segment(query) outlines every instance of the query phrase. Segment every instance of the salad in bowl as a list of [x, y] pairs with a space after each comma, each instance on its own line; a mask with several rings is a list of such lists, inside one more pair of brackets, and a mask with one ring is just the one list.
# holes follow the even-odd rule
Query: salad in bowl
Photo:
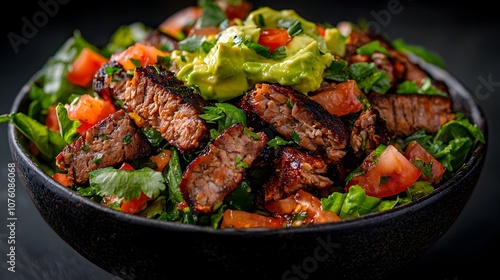
[[118, 28], [105, 46], [92, 45], [77, 30], [46, 63], [29, 84], [29, 108], [27, 112], [14, 112], [0, 116], [0, 122], [11, 122], [26, 139], [39, 167], [55, 181], [81, 196], [117, 211], [156, 220], [222, 229], [227, 228], [290, 228], [325, 223], [333, 223], [395, 208], [413, 202], [433, 192], [455, 175], [469, 158], [474, 144], [486, 141], [480, 128], [454, 107], [454, 101], [447, 84], [427, 72], [417, 61], [444, 67], [438, 56], [399, 40], [391, 41], [380, 34], [372, 34], [362, 22], [321, 23], [306, 19], [295, 10], [277, 10], [270, 7], [253, 8], [248, 1], [199, 1], [198, 5], [181, 9], [154, 28], [136, 23]]

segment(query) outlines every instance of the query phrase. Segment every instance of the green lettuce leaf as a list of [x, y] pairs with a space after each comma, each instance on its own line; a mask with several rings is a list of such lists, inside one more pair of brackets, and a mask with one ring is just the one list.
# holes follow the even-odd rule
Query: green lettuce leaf
[[78, 137], [79, 139], [80, 135], [77, 131], [77, 129], [80, 125], [81, 123], [80, 122], [76, 120], [72, 120], [68, 117], [68, 113], [63, 103], [59, 103], [56, 107], [56, 112], [60, 130], [61, 135], [68, 144], [74, 142]]
[[326, 198], [321, 199], [323, 209], [335, 212], [341, 219], [347, 219], [362, 216], [370, 213], [377, 212], [394, 208], [399, 203], [399, 199], [393, 200], [382, 200], [382, 199], [367, 195], [362, 187], [358, 185], [355, 185], [350, 187], [347, 193], [334, 192]]
[[129, 201], [135, 198], [139, 198], [142, 192], [149, 197], [157, 197], [161, 191], [165, 190], [165, 180], [160, 172], [159, 172], [147, 167], [137, 170], [123, 170], [110, 167], [95, 170], [90, 172], [90, 186], [96, 189], [96, 193], [102, 196], [108, 196], [113, 195], [122, 199]]
[[66, 142], [60, 134], [51, 130], [43, 124], [21, 112], [3, 115], [0, 116], [0, 123], [10, 121], [12, 121], [18, 130], [32, 142], [33, 142], [43, 156], [48, 160], [53, 160], [63, 149], [66, 145]]
[[423, 46], [412, 45], [406, 44], [403, 39], [397, 39], [392, 41], [392, 44], [395, 49], [403, 52], [410, 53], [411, 53], [419, 57], [425, 61], [441, 68], [445, 67], [443, 59], [437, 54], [429, 51], [422, 47]]

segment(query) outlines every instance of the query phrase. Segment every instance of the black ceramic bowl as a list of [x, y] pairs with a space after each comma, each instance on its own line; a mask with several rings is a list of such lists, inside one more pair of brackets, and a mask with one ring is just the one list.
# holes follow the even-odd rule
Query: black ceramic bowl
[[[41, 215], [57, 234], [80, 254], [103, 269], [124, 279], [173, 279], [203, 277], [258, 279], [368, 279], [379, 278], [409, 263], [431, 246], [449, 229], [461, 212], [475, 188], [485, 160], [487, 145], [475, 143], [470, 158], [454, 177], [430, 194], [411, 203], [391, 210], [329, 224], [320, 224], [304, 227], [280, 229], [248, 229], [244, 230], [218, 229], [147, 219], [119, 212], [93, 202], [58, 184], [35, 163], [23, 137], [11, 123], [8, 129], [10, 147], [21, 180]], [[449, 73], [441, 69], [419, 62], [431, 75], [447, 83], [455, 100], [455, 109], [465, 113], [483, 132], [487, 139], [487, 122], [481, 109], [469, 91]], [[12, 112], [26, 111], [29, 102], [27, 95], [29, 89], [27, 84], [20, 92], [13, 105]]]

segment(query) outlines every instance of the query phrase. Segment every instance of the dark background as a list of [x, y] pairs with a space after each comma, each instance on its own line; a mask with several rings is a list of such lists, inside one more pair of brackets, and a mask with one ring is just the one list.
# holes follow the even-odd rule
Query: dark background
[[[437, 53], [443, 58], [447, 69], [473, 93], [485, 113], [489, 125], [488, 154], [482, 176], [469, 202], [455, 223], [436, 244], [408, 266], [392, 274], [390, 279], [477, 279], [479, 275], [496, 275], [500, 248], [500, 191], [497, 159], [500, 155], [500, 150], [495, 144], [499, 142], [500, 121], [500, 96], [500, 74], [498, 66], [500, 62], [500, 22], [493, 6], [481, 0], [469, 2], [467, 6], [452, 5], [430, 1], [323, 1], [310, 0], [306, 1], [252, 1], [255, 7], [266, 5], [276, 9], [295, 9], [301, 16], [312, 21], [335, 23], [342, 20], [356, 21], [361, 18], [370, 21], [391, 39], [402, 38], [409, 44], [415, 44]], [[100, 1], [58, 0], [24, 1], [8, 1], [12, 9], [2, 8], [0, 74], [0, 114], [9, 112], [15, 96], [26, 82], [77, 28], [89, 42], [97, 45], [106, 43], [109, 37], [119, 26], [139, 21], [153, 27], [159, 24], [172, 13], [183, 7], [196, 4], [196, 1]], [[40, 216], [21, 183], [17, 182], [16, 201], [16, 273], [7, 272], [7, 243], [8, 231], [6, 227], [7, 207], [7, 163], [12, 162], [7, 143], [7, 124], [0, 124], [0, 222], [0, 279], [119, 279], [96, 266], [81, 256], [56, 235]], [[11, 32], [21, 36], [25, 18], [33, 22], [33, 15], [39, 15], [43, 9], [40, 3], [57, 3], [57, 10], [53, 4], [47, 18], [38, 17], [40, 27], [16, 50], [6, 37]]]

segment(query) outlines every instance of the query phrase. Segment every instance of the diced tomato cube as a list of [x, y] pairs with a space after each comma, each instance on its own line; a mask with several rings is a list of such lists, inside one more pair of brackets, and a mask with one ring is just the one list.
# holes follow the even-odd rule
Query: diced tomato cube
[[405, 157], [411, 162], [416, 165], [422, 164], [426, 165], [422, 168], [430, 167], [430, 174], [425, 174], [428, 173], [423, 171], [420, 178], [434, 184], [436, 184], [440, 182], [447, 168], [441, 163], [416, 141], [411, 141], [406, 147], [404, 153]]
[[360, 164], [365, 167], [364, 169], [365, 173], [361, 175], [355, 176], [346, 184], [345, 190], [348, 191], [349, 188], [354, 185], [360, 185], [365, 191], [367, 195], [381, 198], [399, 194], [405, 190], [418, 180], [422, 172], [422, 171], [413, 164], [400, 152], [392, 145], [388, 145], [376, 160], [373, 160], [373, 152], [364, 160], [366, 164]]
[[95, 52], [88, 48], [83, 48], [78, 56], [71, 65], [71, 66], [67, 75], [67, 79], [72, 83], [84, 87], [88, 87], [91, 83], [94, 76], [101, 66], [109, 60], [100, 54]]
[[337, 84], [333, 83], [326, 87], [318, 90], [315, 94], [311, 96], [312, 99], [324, 107], [329, 113], [341, 116], [361, 111], [364, 107], [362, 100], [368, 100], [363, 92], [359, 88], [355, 80], [350, 80]]

